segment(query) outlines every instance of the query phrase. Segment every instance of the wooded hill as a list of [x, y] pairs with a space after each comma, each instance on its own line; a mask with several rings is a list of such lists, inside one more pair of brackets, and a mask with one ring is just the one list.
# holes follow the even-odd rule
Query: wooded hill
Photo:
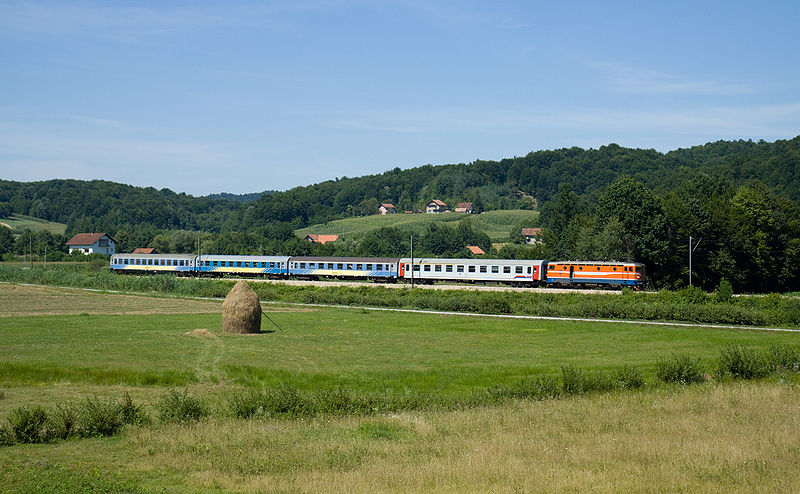
[[[738, 289], [765, 291], [800, 289], [800, 207], [800, 137], [772, 142], [722, 141], [665, 153], [610, 145], [588, 150], [575, 148], [533, 152], [523, 157], [438, 166], [429, 165], [356, 178], [344, 177], [286, 191], [263, 194], [256, 201], [239, 202], [229, 197], [214, 199], [175, 193], [167, 189], [140, 188], [103, 181], [56, 180], [28, 183], [0, 181], [0, 218], [16, 212], [67, 224], [67, 235], [79, 231], [104, 231], [115, 236], [122, 251], [145, 245], [156, 245], [161, 249], [192, 251], [196, 231], [206, 232], [204, 244], [218, 253], [311, 254], [387, 254], [407, 237], [400, 228], [383, 229], [356, 242], [314, 248], [296, 238], [293, 230], [346, 217], [375, 214], [380, 203], [392, 202], [400, 211], [422, 209], [431, 198], [441, 199], [453, 208], [459, 202], [472, 202], [475, 210], [524, 209], [542, 208], [541, 223], [546, 233], [546, 245], [535, 249], [509, 246], [500, 256], [633, 260], [645, 262], [654, 281], [678, 287], [689, 275], [685, 263], [688, 236], [704, 239], [696, 254], [695, 283], [713, 289], [724, 277]], [[486, 243], [487, 236], [467, 225], [454, 228], [432, 226], [420, 242], [432, 255], [459, 255], [463, 242]]]

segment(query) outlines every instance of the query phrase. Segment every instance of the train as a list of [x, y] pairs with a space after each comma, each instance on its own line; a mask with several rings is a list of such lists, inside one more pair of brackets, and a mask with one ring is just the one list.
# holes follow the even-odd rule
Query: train
[[518, 286], [543, 287], [554, 286], [571, 287], [582, 286], [643, 288], [647, 280], [644, 264], [631, 262], [587, 261], [561, 261], [506, 259], [415, 258], [351, 257], [271, 256], [195, 254], [119, 254], [111, 255], [109, 269], [117, 273], [170, 273], [183, 276], [240, 276], [311, 280], [327, 279], [366, 280], [388, 283], [398, 282], [428, 284], [439, 282], [484, 283], [497, 283]]

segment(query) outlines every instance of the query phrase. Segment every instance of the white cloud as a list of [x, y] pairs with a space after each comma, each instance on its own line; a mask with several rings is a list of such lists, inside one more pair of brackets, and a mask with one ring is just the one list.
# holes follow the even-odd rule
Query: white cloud
[[649, 94], [682, 94], [730, 96], [754, 93], [755, 89], [751, 84], [736, 82], [722, 82], [711, 80], [696, 79], [681, 75], [639, 68], [617, 63], [596, 63], [588, 63], [591, 68], [600, 71], [614, 90], [626, 93]]

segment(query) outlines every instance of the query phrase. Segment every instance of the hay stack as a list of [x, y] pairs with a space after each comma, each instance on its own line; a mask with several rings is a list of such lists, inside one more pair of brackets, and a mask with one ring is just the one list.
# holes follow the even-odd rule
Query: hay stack
[[246, 282], [239, 280], [226, 297], [222, 305], [223, 314], [222, 319], [223, 331], [227, 333], [245, 334], [256, 333], [260, 333], [262, 312], [258, 295], [252, 290]]

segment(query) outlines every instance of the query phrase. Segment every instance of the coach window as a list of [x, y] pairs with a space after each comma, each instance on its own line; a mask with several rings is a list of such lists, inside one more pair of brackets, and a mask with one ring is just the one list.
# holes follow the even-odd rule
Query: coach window
[[482, 273], [486, 273], [487, 271], [487, 267], [485, 266], [480, 266], [479, 272]]
[[531, 274], [531, 273], [536, 271], [536, 270], [535, 266], [533, 269], [531, 266], [528, 266], [527, 269], [527, 274]]
[[430, 272], [431, 270], [431, 266], [426, 264], [425, 266], [424, 264], [424, 271], [426, 272]]
[[434, 268], [436, 272], [441, 272], [441, 268], [442, 266], [437, 264], [436, 266], [435, 264], [435, 268]]
[[600, 266], [597, 266], [596, 270], [599, 271], [601, 270]]
[[336, 269], [340, 269], [339, 270], [343, 269], [343, 264], [341, 263], [337, 263], [336, 265]]
[[470, 273], [474, 273], [475, 271], [475, 267], [474, 265], [470, 265], [469, 267], [468, 265], [468, 272]]
[[503, 273], [506, 274], [510, 273], [511, 271], [511, 267], [509, 266], [504, 266], [503, 269]]
[[420, 270], [420, 266], [419, 264], [415, 264], [413, 269], [415, 272], [419, 272]]
[[179, 262], [180, 266], [184, 266], [184, 260], [180, 260]]
[[153, 261], [152, 259], [148, 259], [148, 265], [153, 265]]
[[579, 266], [578, 268], [579, 270], [583, 270], [583, 266]]
[[491, 272], [494, 273], [498, 273], [499, 271], [499, 266], [492, 266], [491, 268]]
[[[518, 274], [522, 274], [523, 272], [523, 267], [521, 266], [516, 266], [515, 269], [515, 273]], [[530, 270], [530, 267], [529, 268]]]
[[361, 264], [356, 264], [356, 270], [363, 270], [363, 265]]
[[451, 265], [446, 265], [445, 268], [446, 272], [453, 272], [453, 266]]
[[458, 273], [463, 273], [464, 271], [464, 266], [462, 265], [457, 265], [457, 267], [456, 269]]
[[163, 259], [160, 260], [160, 265], [165, 265], [165, 260]]

